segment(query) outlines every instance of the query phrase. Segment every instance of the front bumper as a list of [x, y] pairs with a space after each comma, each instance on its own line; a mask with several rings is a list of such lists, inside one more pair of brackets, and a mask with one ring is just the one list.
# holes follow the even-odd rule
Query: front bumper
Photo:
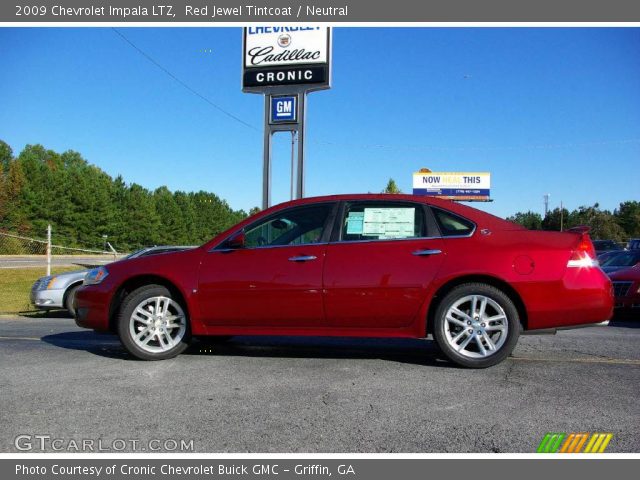
[[64, 308], [63, 302], [65, 290], [63, 289], [52, 289], [48, 290], [32, 290], [30, 294], [30, 301], [36, 308], [45, 309]]
[[616, 296], [615, 301], [615, 310], [634, 310], [640, 314], [640, 282], [634, 282], [628, 289], [625, 295]]
[[110, 292], [106, 289], [102, 288], [102, 284], [80, 287], [76, 292], [74, 300], [74, 305], [76, 313], [75, 318], [76, 323], [79, 327], [91, 329], [99, 331], [109, 331], [109, 320]]

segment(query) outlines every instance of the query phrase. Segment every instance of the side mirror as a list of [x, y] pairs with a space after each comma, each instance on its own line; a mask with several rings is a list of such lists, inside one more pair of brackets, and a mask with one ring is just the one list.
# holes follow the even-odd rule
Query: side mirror
[[246, 237], [244, 232], [240, 231], [231, 237], [226, 241], [225, 247], [231, 249], [240, 249], [245, 247], [246, 243]]

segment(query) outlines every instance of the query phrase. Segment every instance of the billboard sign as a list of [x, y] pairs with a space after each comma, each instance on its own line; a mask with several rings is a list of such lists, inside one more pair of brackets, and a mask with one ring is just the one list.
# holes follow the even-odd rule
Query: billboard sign
[[331, 32], [330, 27], [309, 26], [257, 26], [244, 28], [242, 88], [246, 92], [262, 91], [270, 87], [305, 85], [315, 89], [330, 88], [330, 78]]
[[482, 201], [488, 201], [490, 197], [491, 178], [489, 172], [441, 172], [421, 171], [413, 174], [413, 194], [418, 195], [426, 195], [455, 200]]

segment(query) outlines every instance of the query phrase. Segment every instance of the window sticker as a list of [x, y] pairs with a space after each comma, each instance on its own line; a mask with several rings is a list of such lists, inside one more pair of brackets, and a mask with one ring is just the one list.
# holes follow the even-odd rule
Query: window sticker
[[347, 234], [362, 234], [363, 232], [364, 212], [349, 212], [347, 220]]
[[362, 234], [370, 236], [377, 236], [381, 239], [406, 238], [412, 238], [415, 234], [415, 208], [364, 208], [363, 230]]

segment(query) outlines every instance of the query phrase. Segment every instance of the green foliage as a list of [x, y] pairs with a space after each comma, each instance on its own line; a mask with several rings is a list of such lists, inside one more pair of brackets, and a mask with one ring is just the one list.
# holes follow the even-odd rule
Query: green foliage
[[8, 169], [8, 165], [13, 157], [13, 152], [11, 148], [8, 144], [1, 140], [0, 141], [0, 174]]
[[640, 201], [627, 201], [621, 203], [618, 209], [614, 213], [618, 219], [618, 223], [629, 237], [640, 237]]
[[390, 178], [386, 187], [381, 193], [392, 194], [398, 194], [403, 193], [397, 185], [394, 179]]
[[97, 167], [88, 163], [78, 152], [70, 151], [59, 154], [40, 145], [27, 145], [16, 158], [7, 144], [0, 140], [0, 228], [35, 237], [43, 237], [49, 222], [53, 227], [54, 243], [89, 248], [103, 248], [104, 236], [118, 251], [129, 251], [143, 246], [167, 244], [198, 245], [206, 241], [246, 217], [243, 211], [235, 211], [223, 200], [209, 192], [188, 193], [177, 191], [172, 193], [164, 185], [152, 192], [137, 184], [126, 184], [121, 175], [114, 179]]
[[529, 229], [557, 230], [555, 231], [566, 230], [573, 227], [585, 225], [591, 227], [590, 234], [593, 239], [610, 239], [619, 242], [633, 238], [640, 237], [640, 201], [627, 201], [621, 203], [618, 209], [613, 212], [606, 210], [601, 210], [597, 202], [592, 206], [582, 206], [570, 212], [566, 209], [557, 208], [549, 212], [543, 220], [539, 214], [532, 212], [519, 212], [507, 219], [518, 223]]
[[516, 213], [515, 215], [507, 218], [507, 220], [517, 223], [523, 226], [528, 229], [533, 230], [538, 230], [542, 229], [542, 224], [543, 220], [541, 215], [532, 211], [528, 211], [523, 213], [521, 212]]

